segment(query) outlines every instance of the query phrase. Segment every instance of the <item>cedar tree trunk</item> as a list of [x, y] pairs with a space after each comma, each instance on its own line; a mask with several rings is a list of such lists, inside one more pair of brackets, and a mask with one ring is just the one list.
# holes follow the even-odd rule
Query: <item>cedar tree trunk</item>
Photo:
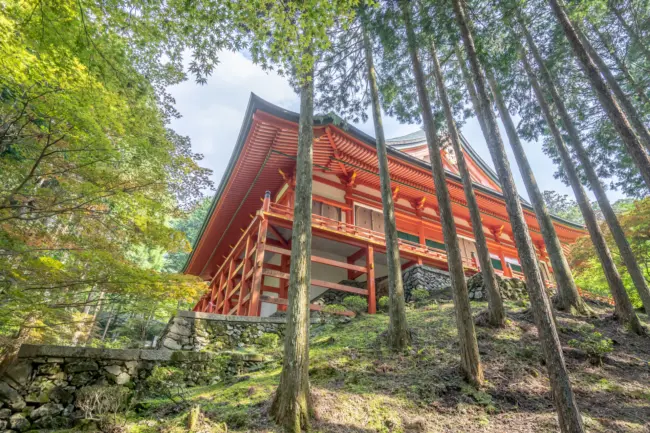
[[407, 0], [399, 0], [405, 24], [408, 43], [408, 48], [411, 59], [413, 70], [430, 157], [432, 173], [440, 212], [440, 220], [447, 252], [447, 259], [451, 279], [453, 298], [455, 304], [456, 318], [459, 337], [461, 360], [461, 370], [466, 379], [471, 383], [477, 386], [483, 382], [483, 374], [472, 316], [462, 261], [444, 169], [442, 161], [440, 144], [433, 116], [424, 74], [419, 57], [415, 32], [412, 26], [411, 3]]
[[563, 356], [561, 345], [557, 333], [550, 303], [545, 290], [534, 249], [523, 213], [495, 116], [491, 109], [487, 89], [482, 74], [472, 35], [460, 0], [452, 0], [454, 10], [457, 22], [469, 60], [479, 102], [477, 110], [483, 114], [488, 132], [486, 138], [491, 155], [498, 174], [506, 203], [515, 242], [525, 277], [533, 315], [538, 329], [541, 347], [545, 358], [561, 430], [566, 433], [584, 432], [582, 420], [573, 392]]
[[473, 184], [469, 170], [467, 166], [461, 146], [460, 138], [450, 105], [445, 84], [434, 43], [431, 42], [431, 55], [433, 66], [433, 70], [439, 95], [438, 99], [442, 103], [453, 148], [456, 154], [457, 164], [462, 181], [465, 195], [470, 214], [484, 286], [488, 294], [489, 310], [489, 323], [493, 326], [500, 327], [505, 325], [505, 314], [503, 304], [487, 244], [478, 204], [474, 193]]
[[369, 87], [371, 96], [373, 121], [375, 132], [381, 192], [384, 215], [384, 223], [386, 242], [386, 252], [388, 268], [388, 280], [390, 301], [389, 306], [389, 330], [388, 341], [391, 348], [400, 352], [410, 345], [410, 335], [407, 324], [405, 310], [405, 301], [398, 241], [395, 219], [395, 213], [388, 164], [387, 151], [382, 119], [379, 95], [370, 39], [364, 23], [362, 31]]
[[580, 182], [577, 171], [548, 105], [537, 80], [524, 53], [522, 53], [521, 58], [528, 77], [553, 138], [562, 161], [562, 166], [568, 178], [583, 216], [593, 244], [598, 255], [611, 292], [615, 302], [615, 309], [616, 315], [621, 322], [628, 324], [637, 333], [643, 334], [643, 329], [635, 313], [622, 281], [599, 226], [595, 215], [585, 191]]
[[578, 293], [576, 285], [551, 218], [524, 149], [518, 135], [516, 128], [492, 71], [487, 71], [487, 77], [511, 146], [527, 191], [536, 214], [537, 218], [551, 263], [556, 281], [558, 294], [557, 305], [559, 309], [569, 311], [573, 309], [582, 314], [588, 314], [588, 308]]
[[602, 32], [594, 25], [590, 23], [592, 31], [596, 34], [603, 45], [607, 50], [609, 54], [614, 61], [616, 65], [635, 92], [636, 92], [637, 98], [644, 106], [650, 106], [650, 98], [647, 96], [645, 87], [640, 86], [638, 82], [632, 75], [624, 60], [620, 57], [613, 46], [609, 37]]
[[641, 117], [632, 103], [621, 87], [608, 66], [598, 53], [593, 47], [588, 39], [577, 25], [576, 30], [589, 55], [599, 68], [608, 85], [609, 85], [625, 114], [638, 135], [643, 145], [650, 150], [650, 134], [643, 122]]
[[650, 290], [630, 246], [597, 174], [594, 169], [587, 152], [583, 144], [579, 133], [572, 120], [561, 96], [548, 70], [530, 33], [524, 27], [524, 34], [532, 54], [536, 61], [543, 81], [550, 93], [565, 128], [570, 138], [570, 142], [584, 170], [591, 189], [594, 193], [626, 267], [642, 300], [645, 309], [650, 312]]
[[313, 74], [304, 78], [300, 93], [300, 109], [294, 213], [287, 315], [287, 324], [284, 345], [283, 365], [279, 384], [271, 408], [271, 414], [277, 423], [283, 426], [287, 432], [297, 433], [304, 429], [308, 430], [312, 407], [308, 374], [309, 360], [309, 297], [311, 278], [311, 250], [312, 236], [311, 227], [312, 205], [313, 132], [313, 91]]
[[650, 188], [650, 158], [639, 138], [635, 133], [629, 121], [612, 95], [609, 87], [601, 77], [601, 73], [592, 60], [562, 5], [556, 0], [548, 0], [555, 15], [576, 56], [583, 68], [591, 85], [592, 89], [596, 94], [601, 104], [636, 165], [648, 188]]

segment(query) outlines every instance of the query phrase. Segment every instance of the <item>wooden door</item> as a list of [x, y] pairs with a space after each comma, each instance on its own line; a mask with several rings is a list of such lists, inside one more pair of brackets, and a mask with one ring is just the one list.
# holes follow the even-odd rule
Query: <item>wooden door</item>
[[359, 227], [368, 229], [372, 231], [372, 211], [366, 207], [356, 206], [355, 211], [355, 225]]
[[383, 214], [379, 212], [375, 211], [371, 211], [372, 217], [372, 229], [377, 232], [384, 233], [384, 221]]

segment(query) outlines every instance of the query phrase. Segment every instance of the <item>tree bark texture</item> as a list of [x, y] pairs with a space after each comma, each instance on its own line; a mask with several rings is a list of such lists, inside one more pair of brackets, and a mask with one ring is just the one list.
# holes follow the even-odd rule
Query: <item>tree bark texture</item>
[[483, 374], [468, 294], [461, 255], [448, 191], [438, 135], [433, 116], [424, 74], [419, 56], [415, 32], [412, 25], [411, 3], [406, 0], [399, 0], [405, 23], [408, 45], [415, 81], [430, 157], [435, 190], [440, 213], [440, 220], [447, 252], [447, 259], [451, 280], [453, 297], [455, 308], [461, 359], [461, 370], [466, 379], [471, 383], [477, 386], [483, 382]]
[[528, 77], [555, 143], [557, 149], [561, 159], [563, 168], [567, 176], [586, 224], [590, 237], [598, 255], [611, 292], [615, 302], [616, 315], [621, 322], [628, 324], [637, 333], [643, 333], [641, 325], [635, 313], [622, 281], [599, 226], [594, 212], [585, 191], [580, 182], [579, 177], [561, 133], [552, 114], [535, 75], [524, 53], [522, 53], [521, 58]]
[[296, 165], [296, 182], [289, 285], [287, 319], [284, 347], [283, 366], [278, 387], [271, 408], [271, 413], [276, 422], [284, 427], [287, 432], [297, 433], [303, 429], [308, 429], [312, 408], [308, 371], [309, 365], [309, 296], [311, 281], [311, 254], [312, 234], [311, 227], [312, 203], [313, 133], [314, 89], [312, 73], [301, 86], [298, 148]]
[[536, 61], [543, 81], [546, 87], [550, 92], [553, 102], [557, 109], [563, 124], [570, 138], [570, 142], [584, 170], [591, 189], [594, 193], [626, 267], [641, 298], [646, 311], [650, 311], [650, 292], [642, 270], [639, 266], [620, 224], [583, 144], [579, 133], [571, 118], [569, 113], [559, 92], [530, 33], [524, 27], [524, 34], [531, 52]]
[[569, 310], [574, 309], [583, 315], [588, 312], [587, 306], [579, 295], [577, 288], [551, 218], [522, 144], [499, 87], [491, 71], [487, 71], [487, 77], [498, 109], [527, 191], [537, 217], [540, 228], [553, 269], [558, 291], [558, 308], [562, 310]]
[[[455, 55], [458, 61], [461, 71], [461, 73], [473, 107], [479, 107], [478, 97], [476, 91], [471, 75], [468, 69], [460, 48], [458, 44], [455, 44], [454, 48], [455, 50]], [[476, 111], [476, 115], [482, 132], [487, 137], [488, 132], [482, 113]]]
[[624, 60], [617, 53], [608, 36], [603, 33], [594, 25], [590, 23], [591, 30], [596, 34], [603, 45], [607, 50], [609, 54], [614, 61], [617, 67], [621, 72], [629, 84], [634, 90], [637, 96], [638, 101], [645, 106], [650, 106], [650, 99], [646, 93], [646, 89], [642, 86], [639, 83], [632, 75]]
[[558, 0], [548, 0], [554, 14], [558, 20], [562, 29], [583, 69], [591, 85], [592, 90], [596, 93], [601, 105], [628, 151], [644, 180], [648, 188], [650, 188], [650, 158], [639, 138], [635, 133], [628, 119], [612, 95], [610, 89], [601, 76], [599, 70], [587, 52], [565, 10]]
[[389, 333], [388, 338], [389, 344], [393, 350], [401, 351], [410, 345], [411, 340], [405, 313], [405, 300], [397, 232], [395, 218], [395, 214], [388, 163], [387, 153], [376, 74], [374, 64], [370, 39], [364, 23], [363, 39], [368, 80], [371, 97], [372, 113], [375, 132], [381, 192], [383, 206], [385, 235], [386, 239], [386, 252], [388, 269], [389, 305]]
[[541, 346], [545, 358], [561, 430], [566, 433], [584, 432], [582, 420], [572, 389], [562, 352], [561, 344], [558, 337], [550, 303], [546, 293], [536, 256], [521, 206], [495, 116], [490, 106], [488, 92], [482, 74], [482, 70], [461, 0], [453, 0], [452, 2], [456, 19], [463, 41], [475, 83], [479, 106], [474, 108], [483, 113], [488, 133], [486, 139], [502, 188], [515, 242], [525, 277], [533, 315], [538, 329]]
[[439, 99], [442, 104], [446, 119], [450, 138], [456, 155], [457, 164], [463, 185], [465, 196], [469, 210], [484, 286], [487, 290], [489, 307], [489, 321], [492, 326], [503, 326], [505, 322], [505, 315], [503, 303], [496, 278], [486, 240], [478, 204], [474, 192], [471, 176], [465, 160], [458, 131], [449, 102], [447, 91], [434, 44], [431, 42], [431, 55], [433, 66], [433, 70], [439, 95]]
[[650, 150], [650, 134], [641, 117], [629, 98], [625, 93], [614, 76], [609, 67], [606, 63], [594, 48], [584, 33], [578, 26], [576, 30], [589, 55], [600, 70], [607, 83], [610, 87], [625, 115], [627, 117], [646, 149]]

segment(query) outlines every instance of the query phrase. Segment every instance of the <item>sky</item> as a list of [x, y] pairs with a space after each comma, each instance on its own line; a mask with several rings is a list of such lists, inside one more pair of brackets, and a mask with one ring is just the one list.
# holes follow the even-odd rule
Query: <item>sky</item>
[[[264, 71], [241, 53], [223, 52], [220, 58], [221, 62], [205, 85], [198, 85], [191, 79], [168, 89], [176, 101], [176, 107], [183, 117], [172, 121], [172, 128], [180, 134], [190, 137], [194, 151], [205, 155], [200, 164], [213, 170], [212, 179], [217, 187], [222, 177], [237, 140], [251, 92], [280, 107], [296, 112], [299, 112], [299, 98], [285, 79], [272, 72]], [[540, 142], [523, 142], [529, 160], [541, 190], [554, 190], [573, 198], [571, 189], [553, 176], [556, 168], [550, 159], [543, 153]], [[470, 118], [464, 125], [461, 132], [483, 160], [493, 167], [489, 152], [476, 118]], [[421, 126], [414, 124], [400, 124], [397, 120], [384, 115], [385, 134], [388, 139], [416, 131]], [[508, 144], [505, 131], [500, 127], [519, 193], [527, 199], [527, 194], [513, 155]], [[374, 137], [372, 120], [354, 126]], [[620, 192], [608, 191], [608, 197], [614, 201], [624, 197]]]

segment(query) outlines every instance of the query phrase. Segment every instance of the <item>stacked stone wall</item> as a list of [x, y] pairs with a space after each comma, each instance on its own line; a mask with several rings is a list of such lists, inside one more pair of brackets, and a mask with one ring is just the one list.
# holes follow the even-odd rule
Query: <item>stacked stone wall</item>
[[426, 289], [434, 296], [447, 291], [451, 284], [449, 272], [424, 265], [414, 265], [403, 272], [403, 278], [405, 297], [406, 301], [410, 301], [412, 291], [416, 289]]
[[159, 348], [174, 350], [207, 351], [217, 352], [223, 350], [228, 350], [245, 347], [265, 346], [265, 334], [276, 334], [281, 339], [284, 335], [286, 319], [282, 317], [251, 317], [229, 316], [215, 314], [183, 311], [179, 311], [169, 322], [162, 334], [158, 344]]
[[167, 350], [128, 350], [84, 348], [57, 346], [23, 345], [14, 364], [10, 365], [0, 378], [0, 431], [11, 431], [20, 432], [30, 430], [67, 427], [83, 415], [75, 404], [78, 391], [84, 387], [96, 385], [123, 386], [132, 389], [140, 389], [156, 366], [167, 366], [181, 368], [186, 385], [191, 386], [213, 383], [242, 372], [259, 368], [264, 359], [260, 356], [237, 353], [220, 353], [174, 352]]

